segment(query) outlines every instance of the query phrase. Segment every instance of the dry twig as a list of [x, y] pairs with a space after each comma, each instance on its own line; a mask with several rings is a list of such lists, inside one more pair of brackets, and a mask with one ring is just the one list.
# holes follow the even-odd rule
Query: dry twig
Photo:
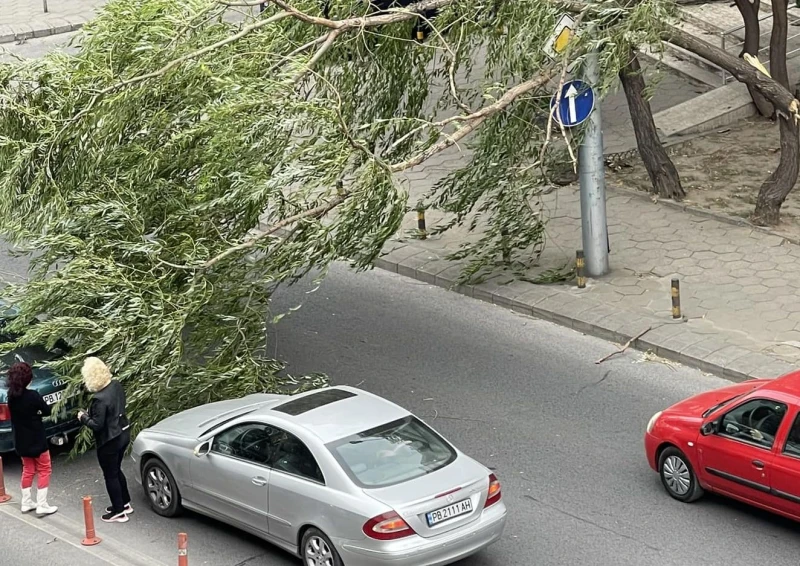
[[637, 335], [628, 340], [623, 346], [616, 351], [612, 352], [609, 354], [596, 361], [595, 360], [595, 364], [600, 364], [606, 361], [612, 357], [618, 354], [625, 352], [633, 343], [644, 335], [655, 328], [651, 326], [645, 330], [641, 332]]

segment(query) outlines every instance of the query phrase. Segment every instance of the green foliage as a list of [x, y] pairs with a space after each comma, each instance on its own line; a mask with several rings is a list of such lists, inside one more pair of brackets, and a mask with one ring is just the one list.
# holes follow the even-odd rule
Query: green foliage
[[[76, 350], [54, 368], [77, 383], [81, 361], [86, 354], [100, 355], [126, 385], [137, 429], [187, 406], [259, 391], [282, 391], [321, 385], [323, 375], [289, 378], [267, 349], [270, 298], [276, 286], [341, 259], [365, 270], [401, 224], [408, 198], [394, 176], [464, 138], [473, 153], [469, 163], [439, 182], [428, 199], [457, 223], [483, 230], [480, 240], [455, 254], [472, 259], [464, 276], [473, 276], [505, 250], [523, 258], [541, 251], [545, 221], [538, 199], [549, 166], [564, 161], [564, 148], [546, 135], [549, 97], [562, 73], [541, 51], [562, 8], [541, 0], [456, 0], [442, 2], [426, 43], [410, 40], [415, 20], [400, 10], [392, 22], [376, 27], [360, 1], [332, 1], [330, 18], [369, 17], [339, 30], [312, 22], [322, 14], [319, 0], [298, 0], [291, 5], [302, 13], [281, 14], [273, 2], [265, 13], [231, 19], [232, 9], [209, 0], [112, 0], [82, 32], [78, 56], [53, 54], [41, 60], [0, 65], [0, 224], [3, 236], [31, 259], [30, 281], [5, 288], [4, 295], [21, 307], [12, 329], [24, 332], [21, 343], [68, 340]], [[669, 11], [660, 0], [646, 0], [629, 9], [612, 1], [595, 3], [582, 18], [583, 31], [570, 56], [579, 62], [586, 49], [603, 45], [604, 90], [620, 68], [629, 44], [655, 41]], [[544, 74], [554, 77], [512, 96], [511, 88]], [[486, 75], [467, 80], [479, 58], [486, 58]], [[27, 330], [26, 324], [43, 312], [48, 319]]]

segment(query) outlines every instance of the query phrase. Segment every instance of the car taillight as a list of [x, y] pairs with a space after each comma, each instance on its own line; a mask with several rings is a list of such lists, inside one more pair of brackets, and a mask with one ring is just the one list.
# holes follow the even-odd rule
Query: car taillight
[[0, 404], [0, 421], [7, 421], [11, 420], [10, 411], [7, 404]]
[[377, 540], [393, 540], [409, 536], [415, 534], [412, 528], [396, 513], [391, 512], [373, 518], [363, 525], [363, 532], [368, 537]]
[[489, 477], [489, 485], [487, 499], [484, 508], [486, 508], [494, 504], [500, 500], [502, 496], [501, 484], [493, 472]]

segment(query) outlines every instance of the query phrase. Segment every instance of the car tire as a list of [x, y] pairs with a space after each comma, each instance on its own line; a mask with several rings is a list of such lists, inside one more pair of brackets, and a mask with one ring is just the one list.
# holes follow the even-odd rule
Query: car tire
[[659, 458], [658, 468], [662, 483], [669, 495], [678, 501], [689, 503], [699, 499], [704, 493], [689, 460], [684, 453], [674, 446], [670, 446], [663, 450]]
[[[301, 542], [299, 553], [304, 566], [314, 566], [318, 564], [323, 564], [326, 566], [344, 566], [343, 562], [334, 546], [328, 537], [321, 531], [315, 528], [309, 528], [304, 532]], [[318, 557], [323, 560], [317, 560]]]
[[151, 458], [145, 464], [142, 471], [142, 487], [152, 510], [159, 515], [165, 517], [175, 517], [183, 511], [181, 496], [176, 481], [166, 465], [159, 458]]

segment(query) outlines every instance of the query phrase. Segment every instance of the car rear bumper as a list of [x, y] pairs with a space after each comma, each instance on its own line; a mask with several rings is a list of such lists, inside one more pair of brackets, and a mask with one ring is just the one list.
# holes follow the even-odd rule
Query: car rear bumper
[[[49, 423], [45, 430], [48, 440], [55, 436], [72, 433], [80, 429], [81, 425], [75, 418], [54, 423]], [[0, 426], [0, 453], [5, 453], [14, 451], [15, 447], [14, 443], [13, 434], [10, 423]]]
[[417, 536], [410, 540], [387, 541], [378, 547], [368, 548], [366, 541], [333, 541], [339, 550], [344, 563], [348, 566], [444, 566], [458, 561], [482, 550], [500, 539], [506, 523], [507, 512], [504, 503], [500, 502], [483, 511], [479, 520], [453, 532], [438, 536], [433, 539], [427, 539]]

